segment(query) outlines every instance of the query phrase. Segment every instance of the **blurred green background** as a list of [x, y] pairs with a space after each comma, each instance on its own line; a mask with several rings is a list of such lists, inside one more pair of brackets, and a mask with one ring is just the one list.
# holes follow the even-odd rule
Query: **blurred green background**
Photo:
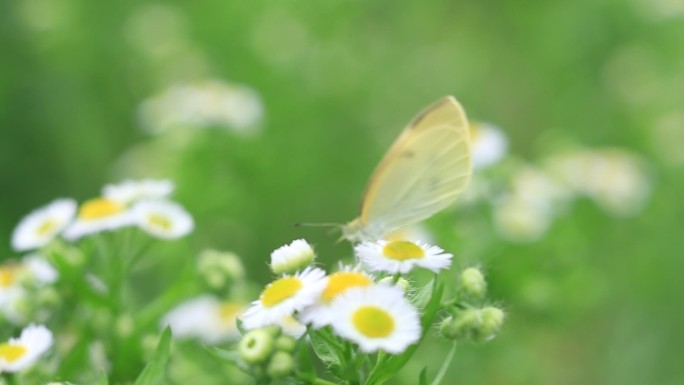
[[[298, 237], [307, 237], [330, 265], [350, 250], [320, 229], [291, 227], [300, 221], [345, 222], [357, 215], [359, 198], [371, 170], [402, 127], [417, 111], [445, 94], [456, 95], [472, 118], [494, 122], [505, 130], [513, 155], [532, 161], [549, 152], [555, 137], [592, 147], [615, 146], [628, 149], [646, 158], [653, 184], [652, 196], [639, 216], [623, 219], [609, 216], [588, 202], [579, 202], [539, 243], [511, 244], [496, 237], [486, 210], [455, 210], [439, 217], [457, 223], [454, 239], [441, 239], [461, 260], [458, 265], [481, 261], [488, 274], [492, 294], [509, 313], [503, 333], [489, 345], [461, 347], [448, 377], [455, 384], [683, 384], [682, 352], [684, 315], [681, 200], [684, 195], [684, 50], [684, 3], [676, 0], [479, 1], [339, 0], [317, 1], [138, 1], [16, 0], [0, 2], [0, 239], [3, 244], [0, 259], [12, 257], [8, 242], [14, 225], [28, 212], [61, 196], [82, 200], [98, 195], [103, 184], [134, 176], [171, 177], [177, 182], [177, 197], [195, 217], [198, 226], [190, 239], [195, 251], [205, 247], [233, 250], [243, 257], [252, 278], [266, 282], [269, 251]], [[248, 136], [225, 130], [187, 130], [153, 136], [141, 130], [140, 103], [178, 83], [217, 79], [250, 87], [261, 96], [264, 112], [259, 131]], [[447, 345], [435, 338], [393, 384], [413, 384], [420, 369], [446, 354]]]

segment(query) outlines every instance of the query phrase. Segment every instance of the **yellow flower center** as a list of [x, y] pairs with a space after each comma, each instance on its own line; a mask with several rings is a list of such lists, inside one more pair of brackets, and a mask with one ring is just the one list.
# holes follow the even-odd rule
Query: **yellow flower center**
[[228, 302], [220, 305], [218, 311], [220, 319], [225, 322], [235, 322], [236, 316], [245, 308], [240, 304]]
[[295, 277], [285, 277], [277, 280], [268, 285], [261, 294], [260, 299], [264, 307], [272, 307], [289, 298], [296, 294], [303, 286], [301, 281]]
[[81, 206], [78, 215], [80, 219], [87, 220], [95, 220], [115, 215], [121, 213], [124, 208], [121, 204], [104, 198], [97, 198], [84, 202]]
[[340, 294], [352, 287], [361, 286], [369, 286], [373, 281], [365, 275], [357, 272], [338, 272], [329, 276], [326, 287], [321, 295], [321, 299], [326, 303], [330, 303]]
[[25, 346], [6, 343], [2, 343], [0, 346], [0, 358], [1, 358], [9, 363], [13, 362], [24, 356], [28, 349]]
[[374, 306], [364, 306], [355, 311], [352, 317], [352, 322], [357, 330], [367, 337], [374, 338], [381, 338], [386, 337], [392, 333], [395, 327], [393, 317], [384, 310]]
[[58, 222], [51, 219], [48, 219], [43, 222], [36, 230], [37, 235], [42, 236], [48, 234], [52, 232], [57, 228]]
[[0, 287], [9, 287], [13, 285], [15, 281], [15, 272], [13, 268], [9, 267], [0, 267]]
[[148, 216], [147, 220], [150, 225], [155, 227], [159, 227], [165, 230], [170, 230], [173, 224], [173, 223], [168, 217], [164, 215], [151, 213]]
[[388, 258], [400, 261], [411, 259], [422, 259], [425, 255], [423, 249], [414, 243], [409, 241], [394, 241], [388, 243], [383, 249], [383, 255]]

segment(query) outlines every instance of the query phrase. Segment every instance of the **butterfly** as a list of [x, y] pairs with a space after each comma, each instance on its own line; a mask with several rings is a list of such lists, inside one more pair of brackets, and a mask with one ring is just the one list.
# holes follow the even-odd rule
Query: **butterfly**
[[376, 168], [371, 177], [363, 195], [360, 216], [342, 227], [343, 237], [353, 242], [382, 239], [391, 232], [426, 219], [453, 203], [468, 184], [472, 171], [471, 145], [468, 122], [464, 111], [459, 102], [452, 96], [446, 96], [428, 107], [414, 118], [395, 141]]

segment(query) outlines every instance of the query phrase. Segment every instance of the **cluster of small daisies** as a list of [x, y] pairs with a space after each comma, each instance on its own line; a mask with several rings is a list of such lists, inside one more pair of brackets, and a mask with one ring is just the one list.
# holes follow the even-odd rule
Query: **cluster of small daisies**
[[[425, 332], [422, 318], [426, 299], [418, 300], [405, 276], [416, 269], [424, 269], [437, 273], [450, 267], [452, 255], [438, 247], [421, 242], [402, 239], [360, 242], [354, 246], [355, 263], [351, 265], [340, 265], [336, 272], [328, 273], [314, 265], [316, 254], [311, 245], [302, 238], [272, 251], [270, 269], [278, 276], [262, 290], [257, 300], [239, 316], [241, 326], [246, 332], [239, 345], [239, 353], [242, 361], [256, 368], [253, 373], [256, 377], [266, 372], [273, 378], [281, 377], [293, 372], [294, 364], [285, 359], [287, 351], [277, 350], [277, 334], [298, 339], [305, 334], [313, 340], [323, 338], [333, 350], [345, 344], [358, 347], [358, 355], [378, 353], [393, 355], [401, 354], [421, 340]], [[470, 306], [455, 298], [442, 309], [450, 315], [443, 320], [442, 335], [451, 339], [469, 338], [478, 341], [490, 340], [498, 331], [503, 321], [503, 312], [497, 308]], [[471, 297], [484, 298], [485, 285], [483, 275], [473, 278], [473, 273], [469, 272], [461, 278], [462, 291], [474, 293]], [[360, 361], [347, 358], [345, 370], [355, 373], [361, 369], [355, 365]], [[291, 333], [292, 327], [283, 326], [294, 321], [300, 325], [298, 333]], [[434, 311], [441, 307], [441, 294], [435, 293]], [[340, 361], [345, 361], [346, 349], [342, 348]], [[475, 320], [464, 322], [463, 317], [472, 318], [475, 313]]]
[[68, 241], [75, 241], [92, 234], [135, 226], [158, 238], [170, 239], [182, 237], [192, 231], [194, 224], [192, 217], [182, 206], [168, 199], [174, 189], [173, 183], [167, 180], [144, 180], [140, 181], [128, 181], [118, 184], [107, 185], [103, 188], [101, 196], [84, 202], [79, 206], [74, 199], [58, 199], [47, 205], [32, 212], [19, 223], [12, 235], [12, 245], [15, 251], [22, 252], [43, 247], [59, 236]]
[[189, 233], [194, 227], [192, 218], [183, 207], [168, 198], [175, 188], [172, 182], [164, 180], [125, 181], [127, 182], [105, 186], [100, 197], [84, 202], [79, 207], [74, 199], [58, 199], [47, 205], [34, 211], [21, 220], [14, 230], [11, 239], [11, 245], [16, 252], [27, 253], [15, 260], [5, 261], [0, 267], [0, 319], [2, 323], [8, 322], [16, 326], [25, 326], [19, 337], [0, 344], [0, 371], [13, 372], [20, 371], [34, 363], [52, 344], [52, 334], [45, 326], [30, 324], [26, 326], [29, 322], [49, 322], [53, 313], [47, 309], [47, 305], [52, 305], [59, 296], [52, 285], [60, 279], [58, 271], [49, 261], [50, 245], [58, 239], [73, 243], [97, 233], [131, 227], [136, 227], [157, 238], [170, 239], [181, 237]]
[[479, 170], [494, 169], [476, 174], [469, 189], [461, 200], [461, 204], [469, 204], [482, 200], [491, 203], [493, 219], [496, 231], [502, 238], [516, 242], [530, 242], [538, 240], [544, 236], [555, 218], [566, 213], [574, 199], [584, 197], [589, 199], [608, 214], [619, 218], [639, 214], [647, 201], [651, 186], [643, 160], [626, 150], [614, 148], [593, 149], [583, 148], [571, 148], [549, 154], [537, 163], [518, 162], [507, 157], [507, 138], [501, 129], [486, 123], [474, 123], [471, 127], [472, 151], [474, 167]]
[[311, 266], [315, 256], [313, 248], [304, 240], [299, 239], [276, 250], [271, 254], [271, 270], [281, 276], [266, 286], [259, 297], [241, 317], [243, 326], [250, 330], [272, 325], [281, 325], [284, 319], [295, 316], [298, 321], [317, 329], [328, 326], [338, 335], [357, 344], [362, 351], [368, 353], [380, 350], [395, 354], [401, 353], [410, 345], [418, 341], [421, 336], [418, 310], [410, 303], [401, 287], [393, 284], [391, 280], [379, 283], [379, 275], [400, 276], [419, 266], [436, 272], [450, 266], [452, 255], [435, 246], [407, 241], [382, 241], [361, 243], [355, 246], [355, 253], [360, 264], [354, 267], [344, 266], [337, 271], [328, 275], [322, 269]]
[[506, 191], [494, 197], [494, 221], [496, 229], [504, 238], [515, 241], [534, 241], [540, 239], [546, 232], [555, 218], [568, 212], [572, 202], [578, 198], [587, 198], [592, 201], [605, 212], [616, 217], [626, 217], [638, 214], [644, 207], [650, 192], [650, 182], [642, 160], [630, 152], [619, 149], [590, 149], [578, 148], [553, 154], [543, 159], [540, 165], [518, 165], [511, 173]]
[[144, 130], [154, 135], [175, 129], [202, 128], [218, 127], [226, 128], [241, 134], [250, 134], [256, 131], [263, 114], [263, 108], [261, 100], [257, 92], [247, 86], [232, 84], [219, 80], [206, 80], [193, 83], [174, 85], [158, 95], [143, 102], [140, 108], [140, 119]]

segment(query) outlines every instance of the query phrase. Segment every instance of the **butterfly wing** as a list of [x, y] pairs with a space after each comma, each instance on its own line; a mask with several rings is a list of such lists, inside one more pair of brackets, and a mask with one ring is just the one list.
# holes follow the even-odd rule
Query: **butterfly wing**
[[418, 115], [404, 130], [377, 167], [370, 180], [363, 198], [360, 217], [350, 225], [354, 231], [347, 231], [348, 238], [365, 239], [377, 239], [398, 228], [421, 221], [452, 204], [465, 187], [470, 177], [472, 169], [470, 151], [470, 144], [467, 119], [461, 105], [451, 96], [442, 99]]

